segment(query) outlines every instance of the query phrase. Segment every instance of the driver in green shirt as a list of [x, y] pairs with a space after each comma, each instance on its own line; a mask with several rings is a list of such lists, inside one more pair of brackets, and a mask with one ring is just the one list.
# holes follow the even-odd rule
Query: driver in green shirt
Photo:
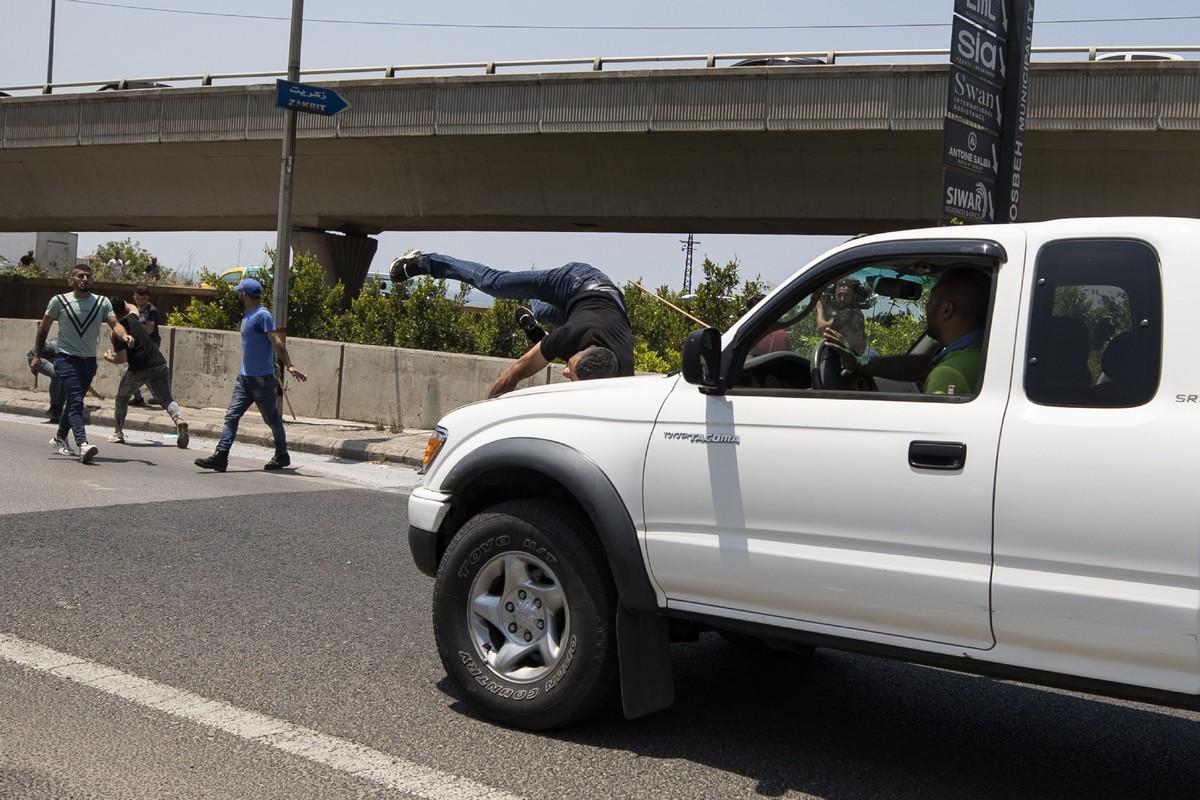
[[898, 356], [871, 358], [859, 354], [841, 334], [829, 329], [824, 334], [825, 344], [840, 354], [844, 370], [889, 379], [923, 383], [925, 394], [969, 395], [975, 393], [979, 384], [983, 342], [990, 290], [990, 278], [984, 271], [968, 267], [954, 267], [943, 273], [931, 291], [926, 305], [927, 333], [944, 347], [932, 356]]

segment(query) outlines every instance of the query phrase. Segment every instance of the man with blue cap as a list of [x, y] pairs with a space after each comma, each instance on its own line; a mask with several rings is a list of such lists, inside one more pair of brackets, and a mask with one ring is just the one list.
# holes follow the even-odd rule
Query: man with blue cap
[[235, 288], [243, 304], [244, 316], [241, 326], [242, 360], [220, 438], [212, 455], [194, 460], [197, 466], [225, 473], [228, 465], [228, 458], [241, 418], [251, 405], [256, 405], [272, 433], [274, 441], [274, 456], [263, 468], [267, 470], [280, 470], [290, 465], [283, 422], [277, 403], [275, 363], [276, 355], [294, 379], [304, 382], [308, 376], [293, 366], [284, 338], [276, 330], [272, 314], [261, 304], [262, 286], [256, 279], [245, 278]]

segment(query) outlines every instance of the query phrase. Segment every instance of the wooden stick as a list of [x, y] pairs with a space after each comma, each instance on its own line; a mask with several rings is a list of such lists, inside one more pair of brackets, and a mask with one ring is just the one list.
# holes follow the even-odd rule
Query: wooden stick
[[640, 289], [689, 319], [706, 328], [710, 326], [705, 322], [692, 315], [638, 283], [631, 280], [627, 280], [628, 283]]
[[294, 422], [297, 418], [289, 398], [285, 384], [278, 371], [275, 371], [275, 376], [282, 392], [289, 411], [293, 416]]

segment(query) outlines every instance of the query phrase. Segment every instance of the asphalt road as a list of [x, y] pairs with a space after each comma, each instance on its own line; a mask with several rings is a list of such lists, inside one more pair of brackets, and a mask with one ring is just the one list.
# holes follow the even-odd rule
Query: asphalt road
[[86, 466], [50, 453], [50, 427], [29, 419], [0, 416], [0, 463], [7, 487], [0, 508], [0, 798], [562, 798], [1194, 798], [1200, 781], [1200, 715], [1062, 693], [824, 650], [809, 658], [749, 654], [713, 636], [675, 645], [677, 703], [665, 712], [631, 723], [613, 706], [587, 724], [548, 734], [522, 733], [484, 723], [455, 696], [436, 657], [429, 620], [432, 582], [410, 566], [405, 538], [407, 492], [418, 479], [410, 470], [301, 457], [283, 474], [260, 471], [270, 453], [238, 447], [228, 474], [199, 472], [190, 461], [212, 443], [200, 441], [188, 452], [145, 434], [125, 446], [103, 444], [95, 464]]

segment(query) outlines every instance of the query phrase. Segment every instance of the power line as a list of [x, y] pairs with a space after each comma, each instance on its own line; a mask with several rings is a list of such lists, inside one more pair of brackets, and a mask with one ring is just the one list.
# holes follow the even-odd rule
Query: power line
[[[586, 31], [747, 31], [770, 30], [843, 30], [872, 29], [879, 30], [929, 28], [951, 28], [951, 22], [881, 23], [738, 26], [612, 26], [492, 24], [414, 22], [367, 20], [350, 20], [304, 17], [305, 24], [358, 25], [424, 28], [505, 30]], [[283, 16], [175, 9], [91, 0], [67, 0], [75, 4], [148, 12], [237, 19], [290, 22], [290, 17]], [[1171, 22], [1200, 20], [1200, 15], [1120, 17], [1085, 19], [1037, 20], [1037, 26], [1145, 22]]]

